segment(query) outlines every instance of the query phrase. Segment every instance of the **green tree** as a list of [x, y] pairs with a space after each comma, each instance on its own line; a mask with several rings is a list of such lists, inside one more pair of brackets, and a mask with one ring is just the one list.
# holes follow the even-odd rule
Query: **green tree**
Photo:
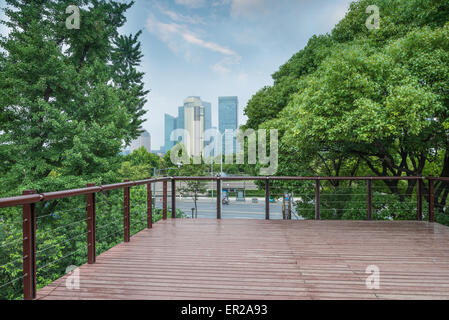
[[159, 169], [161, 159], [156, 155], [149, 152], [143, 147], [136, 150], [132, 153], [124, 158], [126, 159], [122, 164], [121, 168], [119, 172], [123, 179], [136, 180], [141, 180], [146, 179], [154, 175], [154, 168]]
[[[179, 189], [181, 195], [185, 197], [191, 197], [194, 202], [195, 210], [195, 216], [197, 216], [198, 208], [197, 202], [201, 194], [207, 193], [206, 182], [202, 181], [185, 181], [184, 186]], [[179, 171], [180, 176], [187, 176], [185, 177], [193, 176], [197, 177], [204, 176], [204, 173], [207, 172], [207, 165], [183, 165]]]
[[[141, 45], [138, 39], [142, 32], [140, 31], [135, 35], [120, 35], [113, 40], [113, 50], [111, 56], [114, 82], [122, 91], [121, 99], [124, 105], [128, 106], [128, 112], [133, 115], [130, 126], [133, 133], [138, 131], [141, 125], [144, 121], [142, 118], [147, 112], [143, 109], [148, 99], [145, 98], [149, 91], [144, 89], [144, 80], [143, 82], [144, 73], [137, 71], [143, 57], [141, 50]], [[136, 138], [137, 136], [132, 137]]]
[[160, 157], [148, 151], [143, 147], [142, 147], [134, 151], [133, 151], [133, 152], [125, 158], [126, 160], [131, 162], [132, 165], [147, 165], [151, 167], [152, 168], [159, 168], [160, 166]]
[[[310, 167], [316, 164], [317, 158], [333, 159], [337, 155], [344, 155], [349, 159], [360, 159], [367, 165], [372, 174], [382, 176], [395, 175], [419, 176], [425, 173], [425, 167], [428, 162], [434, 161], [439, 152], [446, 152], [447, 141], [447, 94], [442, 88], [447, 85], [449, 46], [449, 27], [432, 30], [426, 28], [410, 33], [407, 37], [393, 42], [380, 52], [361, 44], [344, 45], [322, 63], [318, 71], [304, 80], [306, 89], [300, 93], [295, 94], [291, 104], [282, 112], [279, 118], [266, 125], [270, 127], [283, 126], [285, 134], [282, 139], [282, 145], [285, 150], [295, 150], [295, 155], [300, 157], [302, 165]], [[396, 190], [398, 181], [387, 182], [392, 191]], [[411, 193], [415, 185], [415, 181], [410, 181], [407, 193]]]
[[284, 109], [291, 99], [291, 95], [301, 89], [300, 78], [310, 73], [315, 71], [323, 59], [328, 55], [330, 48], [332, 48], [333, 40], [329, 35], [323, 36], [315, 36], [310, 39], [306, 47], [295, 55], [275, 73], [273, 74], [274, 86], [266, 86], [255, 94], [248, 103], [244, 111], [244, 114], [248, 116], [248, 120], [244, 127], [247, 128], [258, 129], [260, 125], [266, 121], [277, 117], [280, 111]]
[[[116, 1], [26, 1], [6, 0], [5, 14], [11, 20], [4, 23], [12, 30], [8, 36], [0, 40], [0, 48], [6, 52], [2, 61], [2, 76], [0, 80], [0, 108], [3, 118], [0, 139], [2, 154], [0, 161], [0, 172], [5, 173], [0, 179], [16, 193], [16, 189], [33, 188], [39, 190], [62, 189], [81, 186], [88, 182], [111, 182], [118, 179], [117, 171], [121, 162], [119, 155], [123, 142], [128, 143], [139, 134], [145, 92], [141, 85], [142, 74], [134, 70], [140, 58], [137, 36], [120, 38], [117, 30], [125, 24], [125, 11], [133, 4]], [[65, 26], [65, 8], [70, 4], [79, 5], [81, 12], [81, 29], [68, 30]], [[127, 75], [129, 85], [119, 81], [121, 75]]]
[[[352, 3], [347, 14], [328, 35], [312, 38], [306, 47], [295, 55], [273, 75], [274, 86], [264, 88], [251, 99], [246, 109], [249, 118], [247, 126], [253, 128], [280, 129], [280, 161], [278, 175], [410, 175], [449, 175], [448, 136], [448, 89], [449, 70], [448, 33], [449, 9], [447, 1], [434, 0], [422, 1], [360, 0]], [[380, 8], [381, 28], [377, 30], [370, 30], [364, 25], [368, 15], [365, 8], [374, 4]], [[397, 182], [386, 182], [389, 190], [397, 193], [404, 192], [409, 195], [415, 186], [415, 181], [411, 181], [406, 187]], [[436, 196], [441, 207], [445, 204], [449, 192], [447, 183], [437, 183]]]

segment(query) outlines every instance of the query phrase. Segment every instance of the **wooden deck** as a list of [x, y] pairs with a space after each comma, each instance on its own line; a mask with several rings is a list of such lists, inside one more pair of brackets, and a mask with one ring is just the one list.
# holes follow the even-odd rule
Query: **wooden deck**
[[[155, 224], [153, 230], [145, 230], [134, 236], [129, 244], [122, 243], [98, 257], [96, 265], [84, 265], [80, 267], [80, 290], [66, 290], [64, 277], [38, 292], [38, 299], [252, 299], [449, 299], [449, 228], [440, 225], [423, 222], [311, 221], [207, 220], [168, 220]], [[370, 265], [377, 265], [380, 270], [380, 290], [370, 290], [366, 288], [366, 268]]]

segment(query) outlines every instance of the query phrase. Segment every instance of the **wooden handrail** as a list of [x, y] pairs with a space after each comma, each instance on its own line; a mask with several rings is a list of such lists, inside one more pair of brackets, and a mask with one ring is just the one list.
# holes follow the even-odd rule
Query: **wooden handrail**
[[146, 185], [150, 183], [164, 182], [171, 179], [167, 177], [165, 178], [149, 179], [145, 180], [106, 185], [94, 187], [90, 187], [60, 191], [52, 192], [47, 192], [39, 194], [27, 195], [5, 198], [0, 198], [0, 208], [9, 207], [40, 202], [41, 201], [46, 201], [78, 196], [107, 191], [122, 189], [128, 187], [128, 188], [136, 186]]
[[0, 208], [18, 206], [23, 206], [23, 232], [24, 298], [33, 300], [36, 296], [36, 221], [35, 204], [42, 201], [47, 201], [77, 196], [86, 195], [87, 227], [88, 264], [95, 263], [96, 247], [95, 231], [96, 227], [95, 221], [96, 193], [113, 190], [124, 189], [124, 242], [130, 242], [130, 188], [137, 186], [147, 185], [147, 228], [152, 229], [153, 205], [151, 183], [163, 182], [163, 219], [167, 220], [167, 199], [168, 195], [167, 184], [171, 180], [172, 210], [172, 219], [176, 218], [176, 181], [215, 181], [217, 188], [217, 219], [221, 219], [222, 196], [220, 192], [223, 181], [265, 181], [265, 214], [266, 220], [270, 220], [270, 181], [315, 181], [315, 219], [320, 220], [320, 181], [367, 181], [367, 221], [372, 218], [373, 193], [372, 188], [372, 181], [392, 180], [417, 181], [417, 220], [422, 221], [424, 180], [429, 181], [429, 222], [434, 222], [434, 181], [449, 181], [449, 177], [323, 177], [292, 177], [288, 176], [280, 177], [167, 177], [134, 181], [126, 181], [122, 183], [99, 186], [91, 184], [84, 188], [61, 191], [40, 193], [33, 191], [24, 191], [23, 196], [4, 198], [0, 199]]

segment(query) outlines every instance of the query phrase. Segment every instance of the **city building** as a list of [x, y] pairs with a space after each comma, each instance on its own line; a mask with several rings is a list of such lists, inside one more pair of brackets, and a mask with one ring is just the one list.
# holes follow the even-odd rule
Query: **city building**
[[[189, 154], [197, 156], [203, 152], [204, 146], [211, 142], [209, 141], [204, 141], [204, 132], [212, 128], [212, 110], [211, 103], [203, 101], [197, 96], [192, 96], [185, 99], [184, 105], [178, 108], [178, 116], [176, 117], [166, 114], [165, 117], [165, 135], [163, 151], [166, 153], [176, 145], [177, 141], [171, 141], [171, 133], [175, 130], [180, 129], [184, 129], [189, 132], [189, 139], [184, 139], [186, 148]], [[179, 141], [183, 140], [181, 136], [178, 140]]]
[[237, 144], [235, 136], [233, 139], [233, 146], [232, 150], [227, 150], [226, 147], [225, 135], [226, 130], [232, 130], [234, 131], [238, 129], [238, 97], [234, 96], [229, 97], [218, 97], [219, 127], [219, 131], [223, 136], [223, 154], [235, 154], [237, 149]]
[[204, 124], [205, 130], [208, 130], [212, 128], [212, 108], [211, 103], [203, 101], [202, 103], [204, 107], [204, 114], [205, 112], [204, 120]]
[[189, 97], [184, 100], [184, 112], [185, 120], [184, 129], [190, 134], [184, 140], [187, 151], [190, 156], [200, 156], [204, 148], [204, 141], [205, 119], [205, 108], [202, 101], [197, 97]]
[[184, 106], [182, 106], [178, 108], [178, 113], [177, 122], [176, 129], [184, 129], [185, 127], [185, 121], [184, 110]]
[[145, 130], [144, 130], [140, 136], [135, 140], [131, 142], [131, 144], [129, 148], [130, 153], [143, 147], [149, 152], [151, 152], [151, 137], [150, 133]]
[[171, 133], [177, 128], [177, 118], [174, 117], [168, 114], [165, 114], [164, 125], [165, 129], [164, 142], [164, 147], [163, 149], [166, 154], [169, 150], [170, 150], [175, 146], [175, 142], [170, 140]]
[[[204, 111], [205, 115], [204, 116], [204, 125], [205, 131], [212, 129], [212, 108], [211, 103], [203, 101]], [[205, 147], [212, 142], [213, 142], [213, 138], [204, 141], [204, 147]]]

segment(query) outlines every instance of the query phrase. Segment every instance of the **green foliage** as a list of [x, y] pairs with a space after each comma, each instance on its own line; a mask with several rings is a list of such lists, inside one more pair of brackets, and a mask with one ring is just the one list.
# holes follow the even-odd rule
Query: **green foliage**
[[315, 36], [310, 39], [305, 49], [296, 54], [273, 75], [275, 83], [273, 87], [265, 87], [256, 93], [249, 102], [244, 112], [248, 117], [248, 121], [244, 127], [257, 129], [262, 123], [277, 116], [289, 102], [292, 94], [301, 89], [301, 84], [299, 80], [301, 77], [315, 71], [332, 47], [333, 41], [328, 35], [324, 36]]
[[[149, 177], [153, 171], [148, 169], [159, 166], [159, 158], [140, 150], [127, 158], [120, 155], [123, 146], [139, 135], [143, 120], [146, 91], [143, 84], [143, 73], [137, 71], [142, 58], [139, 40], [140, 34], [124, 36], [117, 31], [126, 23], [125, 12], [134, 2], [95, 0], [30, 1], [6, 0], [5, 13], [9, 21], [0, 21], [12, 30], [7, 37], [0, 37], [0, 190], [0, 196], [17, 195], [24, 189], [33, 189], [43, 192], [83, 187], [88, 183], [107, 184], [130, 178]], [[86, 262], [86, 210], [85, 196], [37, 204], [37, 281], [40, 288], [61, 277], [70, 265], [80, 265]], [[0, 299], [19, 299], [22, 291], [22, 229], [20, 208], [0, 209]], [[119, 190], [97, 195], [97, 255], [123, 240], [123, 193]], [[146, 191], [140, 190], [132, 193], [132, 233], [143, 229], [146, 216]], [[77, 5], [81, 12], [81, 29], [69, 30], [65, 25], [67, 5]], [[161, 213], [155, 209], [154, 222], [161, 218]]]
[[[328, 35], [312, 38], [304, 49], [296, 54], [273, 75], [274, 86], [261, 89], [248, 103], [245, 112], [249, 119], [246, 126], [250, 128], [278, 129], [280, 134], [278, 175], [337, 175], [420, 176], [426, 174], [449, 176], [449, 89], [449, 6], [447, 1], [435, 0], [360, 0], [352, 3], [347, 14]], [[376, 5], [380, 8], [381, 23], [379, 30], [370, 30], [364, 25], [368, 17], [366, 7]], [[448, 184], [437, 184], [436, 194], [447, 194]], [[386, 182], [389, 193], [396, 193], [397, 183]], [[413, 190], [415, 181], [409, 181], [407, 191]], [[443, 195], [439, 200], [442, 206], [446, 200]]]
[[[5, 14], [10, 21], [4, 23], [12, 30], [9, 35], [0, 39], [0, 47], [5, 52], [0, 59], [2, 74], [0, 78], [0, 110], [2, 115], [0, 141], [0, 183], [8, 186], [8, 192], [15, 195], [22, 190], [31, 188], [46, 191], [84, 186], [88, 182], [115, 182], [119, 178], [117, 172], [121, 164], [120, 152], [123, 142], [128, 143], [138, 135], [144, 113], [143, 108], [146, 92], [143, 88], [143, 74], [136, 71], [141, 58], [138, 36], [120, 36], [117, 30], [125, 24], [125, 12], [132, 4], [126, 4], [116, 1], [24, 1], [6, 0]], [[82, 22], [80, 30], [68, 30], [65, 26], [65, 9], [69, 4], [81, 7]]]
[[[197, 202], [201, 194], [207, 193], [206, 182], [202, 181], [185, 181], [184, 187], [179, 188], [180, 194], [184, 197], [191, 197], [194, 202], [196, 215], [198, 209]], [[194, 176], [198, 177], [203, 176], [207, 169], [206, 165], [191, 165], [187, 164], [189, 165], [184, 165], [180, 168], [179, 173], [180, 176]]]
[[[85, 197], [75, 197], [58, 202], [58, 207], [54, 207], [55, 201], [39, 203], [37, 207], [37, 281], [38, 289], [43, 287], [63, 276], [66, 272], [66, 268], [73, 265], [80, 266], [87, 262]], [[22, 295], [22, 235], [21, 212], [20, 208], [14, 208], [0, 209], [0, 262], [0, 299], [20, 299]], [[96, 194], [96, 252], [98, 256], [123, 241], [123, 190], [116, 190]], [[131, 236], [139, 232], [147, 227], [147, 195], [145, 186], [131, 188], [130, 195]], [[153, 208], [153, 224], [162, 219], [162, 210]], [[182, 210], [177, 210], [176, 214], [177, 218], [184, 218]]]
[[[140, 31], [135, 35], [127, 35], [129, 36], [120, 35], [113, 40], [114, 47], [111, 56], [113, 71], [114, 69], [113, 77], [115, 84], [122, 89], [121, 99], [124, 105], [128, 107], [128, 112], [133, 115], [130, 126], [133, 133], [137, 132], [143, 122], [142, 118], [147, 112], [143, 109], [147, 101], [145, 97], [150, 91], [144, 89], [144, 80], [143, 82], [144, 72], [137, 72], [137, 68], [140, 64], [144, 54], [141, 53], [141, 45], [138, 39], [142, 32]], [[136, 134], [133, 138], [137, 138]]]
[[[322, 183], [320, 193], [320, 217], [324, 220], [365, 220], [367, 216], [367, 192], [366, 181], [361, 182], [332, 182]], [[391, 192], [388, 187], [382, 184], [377, 185], [373, 188], [378, 191], [373, 192], [373, 198], [372, 219], [389, 221], [392, 220], [415, 220], [417, 214], [416, 203], [417, 205], [416, 192], [415, 188], [410, 194], [405, 183], [399, 183], [395, 192]], [[296, 203], [296, 208], [297, 214], [305, 219], [315, 219], [315, 196], [314, 183], [308, 182], [302, 184], [289, 190], [295, 190], [295, 197], [300, 198]], [[423, 203], [423, 217], [427, 220], [428, 210], [428, 205], [425, 200]]]
[[136, 150], [125, 158], [119, 171], [119, 172], [123, 179], [128, 179], [133, 181], [146, 179], [153, 176], [154, 168], [159, 169], [161, 160], [158, 156], [149, 152], [143, 147]]

